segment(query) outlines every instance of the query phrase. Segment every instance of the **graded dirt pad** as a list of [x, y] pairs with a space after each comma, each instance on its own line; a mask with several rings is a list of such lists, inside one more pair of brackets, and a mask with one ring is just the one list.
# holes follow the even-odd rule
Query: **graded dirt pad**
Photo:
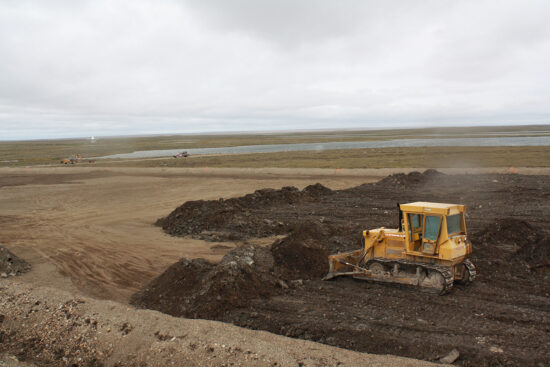
[[19, 274], [24, 273], [30, 270], [30, 264], [24, 260], [18, 257], [9, 251], [4, 247], [0, 246], [0, 277], [14, 276]]
[[[220, 243], [206, 242], [202, 240], [169, 236], [153, 223], [160, 217], [170, 213], [179, 203], [201, 199], [207, 200], [236, 197], [267, 187], [279, 188], [292, 185], [302, 188], [318, 181], [333, 188], [350, 187], [369, 180], [379, 171], [353, 172], [336, 172], [332, 170], [305, 170], [195, 169], [174, 169], [102, 168], [79, 165], [50, 168], [0, 168], [0, 242], [13, 253], [26, 260], [33, 266], [33, 270], [20, 278], [35, 285], [52, 286], [99, 298], [128, 302], [130, 296], [180, 258], [204, 258], [218, 263], [226, 252], [240, 244], [236, 241]], [[252, 244], [270, 244], [274, 239], [266, 238], [246, 240]]]
[[[319, 194], [312, 200], [304, 190], [288, 188], [268, 194], [282, 200], [264, 200], [265, 193], [251, 194], [259, 200], [252, 200], [250, 195], [225, 203], [219, 201], [186, 203], [160, 222], [171, 234], [195, 236], [212, 240], [219, 238], [242, 238], [274, 234], [272, 228], [280, 228], [290, 232], [303, 226], [297, 233], [274, 243], [271, 249], [277, 264], [286, 256], [296, 271], [291, 277], [301, 276], [302, 281], [280, 291], [268, 300], [264, 298], [251, 299], [244, 306], [227, 309], [213, 318], [246, 327], [324, 343], [354, 350], [375, 353], [387, 353], [435, 361], [455, 348], [461, 353], [457, 364], [467, 366], [492, 365], [550, 365], [550, 281], [548, 233], [550, 229], [550, 178], [546, 176], [532, 176], [496, 174], [470, 175], [447, 175], [429, 169], [426, 173], [394, 174], [376, 183], [362, 185], [346, 190], [318, 190]], [[303, 268], [296, 260], [313, 248], [329, 251], [360, 248], [361, 230], [383, 226], [397, 228], [396, 202], [407, 203], [414, 201], [458, 203], [467, 205], [467, 222], [474, 249], [472, 259], [478, 268], [478, 279], [471, 286], [456, 286], [450, 294], [441, 297], [423, 293], [414, 289], [348, 279], [325, 282], [302, 272], [316, 270]], [[199, 220], [192, 219], [186, 208], [200, 214]], [[286, 241], [297, 243], [296, 248], [284, 245]], [[254, 220], [246, 221], [242, 212]], [[285, 279], [275, 271], [274, 276]]]
[[63, 167], [68, 169], [62, 173], [48, 173], [40, 175], [31, 175], [22, 173], [10, 174], [4, 174], [0, 175], [0, 187], [28, 185], [47, 185], [68, 184], [72, 184], [78, 181], [89, 179], [108, 177], [118, 175], [118, 174], [110, 172], [106, 170], [97, 169], [91, 170], [85, 173], [78, 173], [70, 172], [68, 167]]

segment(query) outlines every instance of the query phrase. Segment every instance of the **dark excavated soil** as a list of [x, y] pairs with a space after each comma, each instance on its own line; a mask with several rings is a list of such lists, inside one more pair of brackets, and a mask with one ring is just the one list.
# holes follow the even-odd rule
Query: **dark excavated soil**
[[324, 245], [324, 240], [327, 233], [321, 225], [314, 223], [304, 223], [299, 225], [286, 237], [273, 243], [270, 248], [274, 261], [277, 275], [286, 280], [309, 279], [319, 279], [326, 275], [329, 269], [327, 260], [329, 252]]
[[248, 305], [250, 300], [256, 298], [266, 298], [277, 293], [278, 278], [273, 274], [274, 262], [269, 249], [254, 246], [237, 248], [226, 254], [220, 263], [215, 265], [201, 259], [191, 260], [183, 259], [174, 264], [157, 278], [132, 297], [131, 303], [140, 307], [153, 309], [173, 315], [199, 318], [220, 319], [226, 311]]
[[[220, 264], [215, 265], [199, 260], [180, 260], [133, 298], [135, 304], [180, 316], [211, 318], [253, 328], [365, 352], [391, 354], [435, 360], [457, 347], [461, 355], [455, 364], [466, 366], [534, 366], [550, 364], [550, 209], [550, 178], [545, 176], [499, 175], [445, 175], [432, 170], [421, 173], [391, 175], [375, 184], [367, 184], [345, 190], [333, 191], [320, 185], [314, 185], [304, 189], [261, 190], [241, 198], [206, 202], [202, 201], [186, 203], [158, 222], [169, 234], [203, 238], [211, 240], [269, 236], [275, 234], [290, 234], [267, 248], [250, 247], [237, 249], [227, 254]], [[346, 279], [324, 282], [320, 280], [327, 267], [322, 260], [328, 253], [359, 248], [362, 229], [397, 226], [396, 202], [428, 201], [466, 204], [470, 238], [475, 246], [472, 259], [477, 266], [479, 276], [475, 283], [466, 287], [457, 285], [449, 295], [439, 296], [422, 293], [410, 288]]]

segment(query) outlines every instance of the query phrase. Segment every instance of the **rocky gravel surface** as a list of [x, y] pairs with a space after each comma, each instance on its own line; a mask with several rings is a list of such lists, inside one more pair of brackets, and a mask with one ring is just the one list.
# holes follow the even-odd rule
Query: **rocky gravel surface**
[[261, 331], [253, 331], [214, 321], [183, 319], [148, 310], [137, 310], [129, 306], [113, 302], [81, 297], [55, 289], [35, 287], [19, 282], [14, 278], [0, 280], [0, 366], [129, 366], [361, 366], [432, 366], [429, 362], [385, 355], [371, 355], [346, 350], [306, 341], [292, 339]]

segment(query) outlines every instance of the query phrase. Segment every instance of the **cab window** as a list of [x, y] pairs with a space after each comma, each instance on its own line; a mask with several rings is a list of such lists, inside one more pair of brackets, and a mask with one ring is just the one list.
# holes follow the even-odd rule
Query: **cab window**
[[417, 229], [421, 226], [420, 215], [418, 214], [410, 214], [410, 219], [411, 225], [413, 229]]
[[417, 233], [421, 235], [422, 231], [423, 219], [423, 215], [421, 214], [408, 214], [409, 220], [409, 239], [411, 242], [414, 241], [413, 235]]
[[460, 214], [451, 215], [447, 217], [447, 223], [448, 233], [449, 235], [457, 233], [462, 232], [462, 213], [458, 213]]
[[425, 221], [425, 228], [424, 239], [433, 241], [437, 240], [439, 232], [439, 228], [441, 223], [441, 217], [435, 216], [426, 216]]

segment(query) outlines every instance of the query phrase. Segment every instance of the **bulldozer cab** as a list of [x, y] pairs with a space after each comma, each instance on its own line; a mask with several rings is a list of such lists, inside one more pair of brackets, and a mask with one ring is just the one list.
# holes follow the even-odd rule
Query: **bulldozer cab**
[[465, 225], [463, 215], [465, 206], [461, 205], [419, 202], [400, 205], [401, 215], [403, 219], [401, 226], [405, 231], [408, 252], [420, 252], [427, 255], [434, 255], [438, 249], [438, 245], [446, 241], [453, 236], [465, 234]]

